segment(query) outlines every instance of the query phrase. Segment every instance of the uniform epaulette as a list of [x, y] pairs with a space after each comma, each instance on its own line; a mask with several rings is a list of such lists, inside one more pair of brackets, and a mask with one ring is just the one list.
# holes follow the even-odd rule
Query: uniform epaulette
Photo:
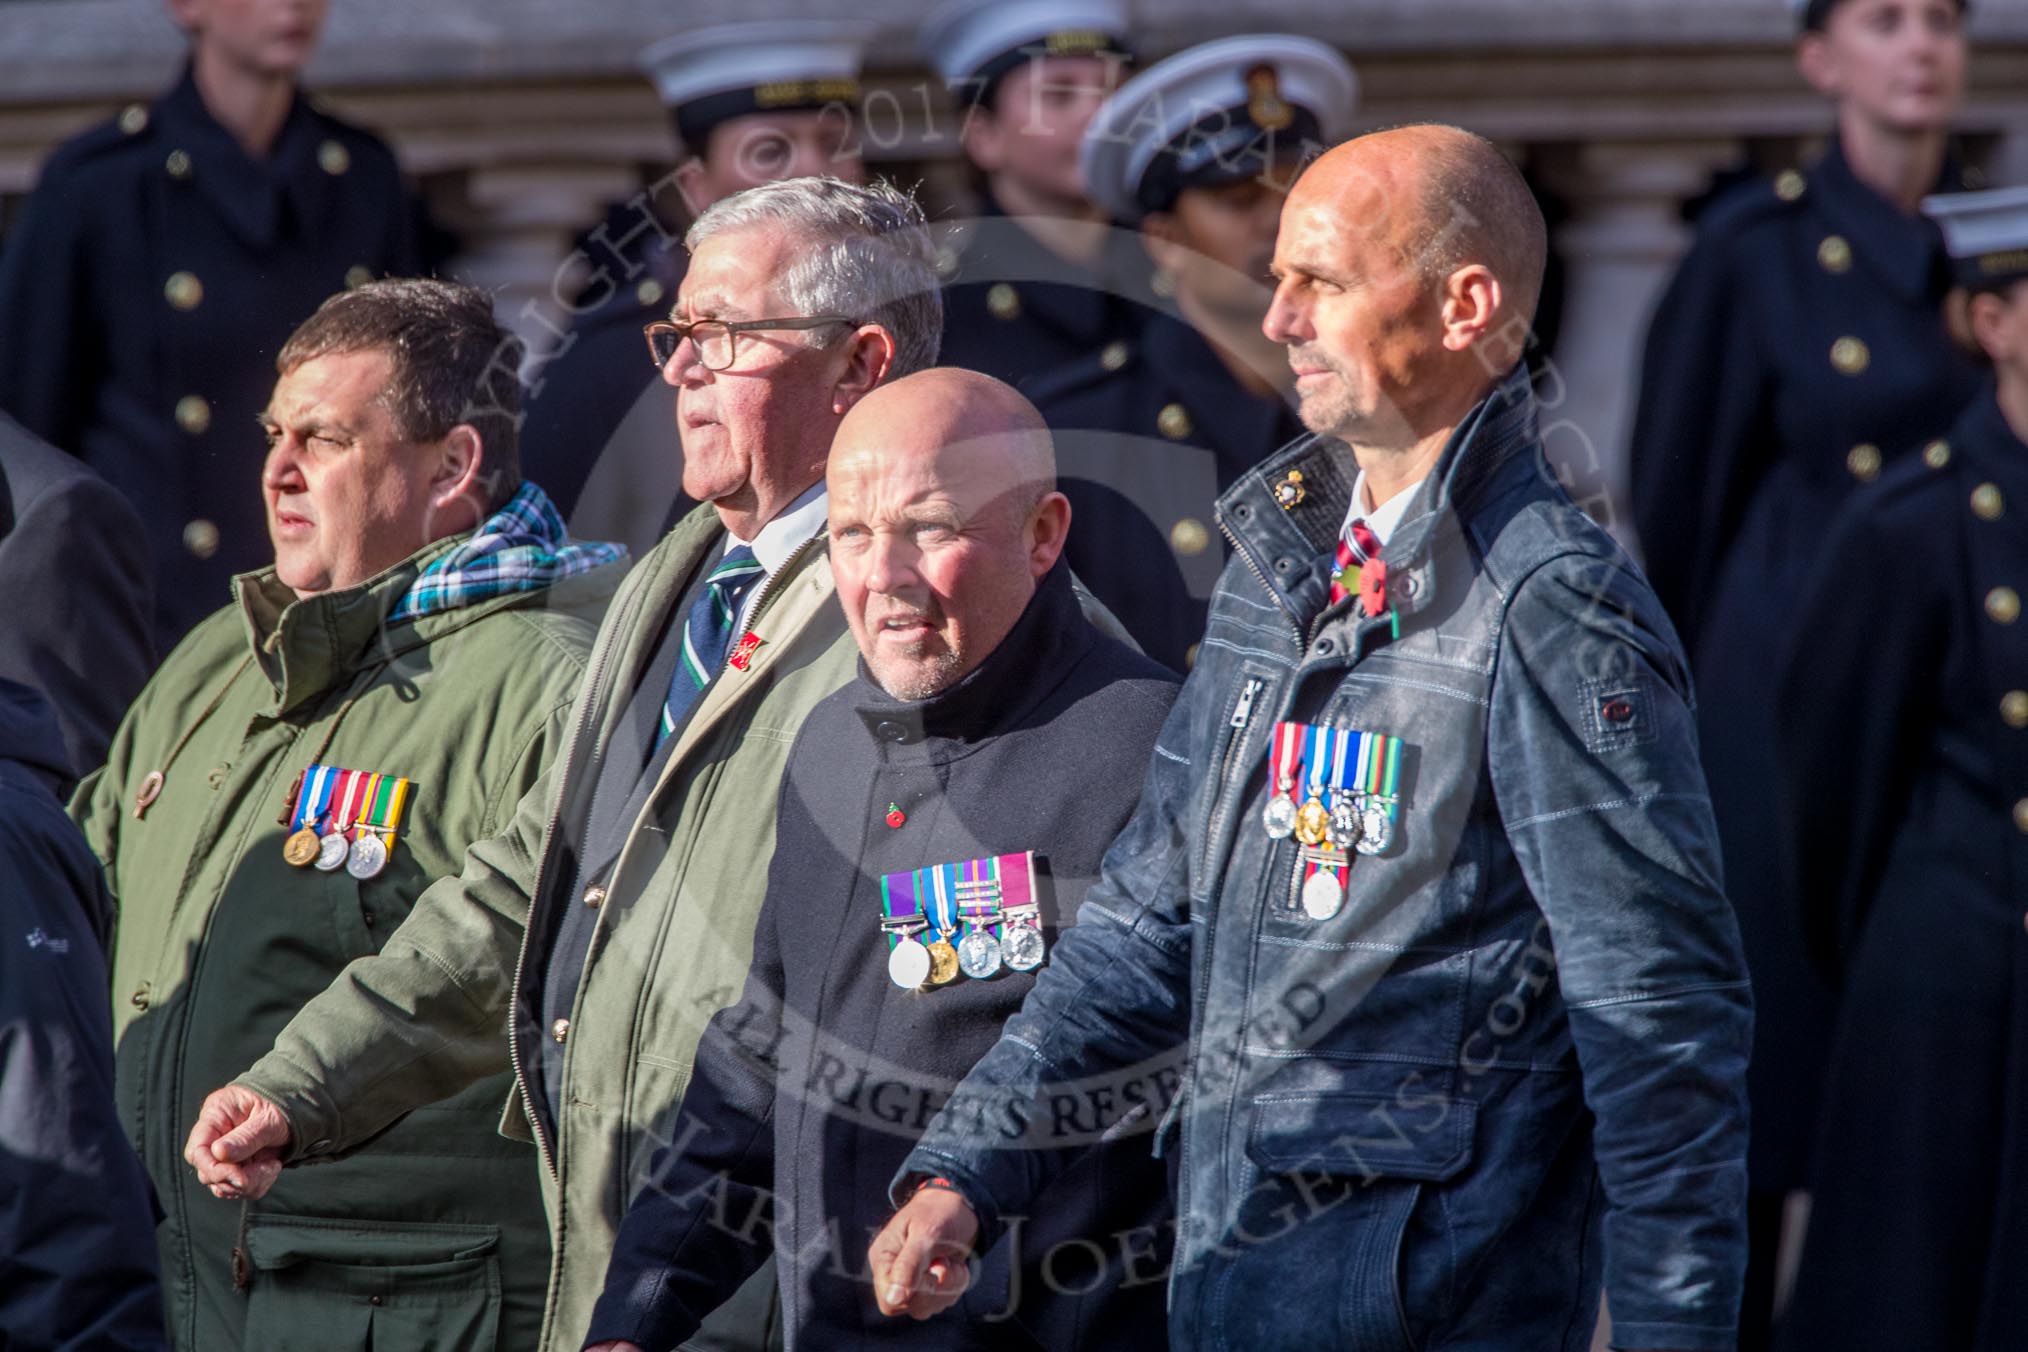
[[147, 104], [137, 102], [126, 105], [115, 117], [93, 125], [63, 142], [51, 153], [42, 170], [43, 174], [74, 169], [122, 151], [134, 149], [150, 141], [156, 118]]
[[1714, 238], [1737, 233], [1759, 222], [1798, 211], [1809, 200], [1811, 192], [1807, 176], [1798, 169], [1787, 169], [1771, 178], [1761, 178], [1739, 184], [1721, 193], [1697, 219], [1697, 230], [1700, 238]]

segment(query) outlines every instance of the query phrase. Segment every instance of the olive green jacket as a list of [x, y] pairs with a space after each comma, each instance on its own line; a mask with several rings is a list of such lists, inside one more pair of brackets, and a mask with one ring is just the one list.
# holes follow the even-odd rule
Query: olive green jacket
[[[588, 1326], [621, 1219], [655, 1149], [670, 1137], [700, 1035], [713, 1012], [734, 1000], [746, 974], [774, 836], [777, 791], [789, 748], [812, 706], [852, 677], [858, 656], [843, 619], [821, 535], [771, 577], [747, 626], [760, 641], [744, 669], [727, 668], [700, 697], [597, 902], [600, 925], [587, 956], [564, 1043], [563, 1109], [533, 1114], [526, 1093], [508, 1102], [502, 1131], [537, 1138], [555, 1253], [542, 1352], [575, 1352]], [[469, 850], [462, 875], [431, 887], [395, 941], [311, 1004], [241, 1082], [280, 1105], [293, 1123], [295, 1161], [352, 1149], [395, 1117], [494, 1067], [510, 1048], [497, 1034], [507, 1020], [519, 1085], [540, 1084], [540, 988], [559, 911], [588, 899], [566, 895], [602, 757], [692, 575], [726, 538], [714, 512], [702, 507], [681, 522], [629, 575], [604, 622], [574, 711], [566, 753], [499, 836]], [[1094, 620], [1117, 635], [1118, 623], [1085, 593]]]
[[[120, 725], [105, 767], [81, 784], [71, 809], [103, 863], [121, 912], [111, 961], [121, 1121], [145, 1159], [168, 1215], [159, 1232], [170, 1331], [182, 1349], [520, 1349], [535, 1340], [549, 1259], [532, 1151], [497, 1135], [498, 1100], [510, 1082], [498, 1053], [467, 1090], [380, 1133], [344, 1164], [287, 1173], [263, 1201], [241, 1207], [199, 1188], [180, 1151], [204, 1097], [266, 1051], [293, 1014], [351, 964], [384, 949], [429, 883], [456, 868], [470, 845], [498, 833], [555, 753], [600, 616], [624, 569], [616, 564], [552, 585], [387, 625], [381, 619], [423, 567], [466, 538], [438, 542], [360, 587], [299, 601], [267, 570], [235, 579], [236, 603], [204, 621], [169, 657]], [[310, 763], [409, 777], [413, 786], [388, 866], [369, 880], [286, 863], [282, 815], [293, 783]], [[164, 772], [158, 797], [137, 814], [137, 798], [154, 770]]]

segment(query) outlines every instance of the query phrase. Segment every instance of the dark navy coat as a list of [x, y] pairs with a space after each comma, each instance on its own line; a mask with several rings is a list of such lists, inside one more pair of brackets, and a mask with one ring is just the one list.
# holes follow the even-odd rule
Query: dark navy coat
[[256, 161], [209, 115], [188, 71], [167, 94], [69, 140], [52, 155], [16, 229], [0, 251], [0, 406], [46, 440], [88, 462], [139, 509], [157, 576], [156, 633], [162, 649], [231, 599], [229, 578], [272, 559], [258, 482], [265, 446], [255, 422], [276, 380], [275, 357], [289, 334], [328, 296], [360, 281], [418, 270], [416, 219], [391, 153], [381, 141], [297, 98], [266, 161]]
[[[1017, 1232], [983, 1253], [979, 1277], [958, 1311], [926, 1323], [880, 1316], [864, 1266], [868, 1242], [891, 1213], [887, 1183], [917, 1136], [1034, 984], [1037, 975], [1009, 970], [924, 991], [901, 991], [889, 980], [881, 898], [882, 874], [1033, 849], [1042, 927], [1052, 945], [1070, 924], [1105, 849], [1131, 812], [1153, 742], [1176, 694], [1175, 678], [1089, 625], [1059, 564], [1001, 647], [965, 680], [924, 702], [898, 703], [863, 676], [815, 707], [796, 742], [782, 784], [777, 842], [744, 995], [706, 1030], [676, 1124], [677, 1144], [661, 1151], [627, 1213], [587, 1342], [623, 1337], [650, 1349], [670, 1348], [772, 1251], [777, 1254], [790, 1347], [817, 1351], [1162, 1348], [1167, 1206], [1165, 1167], [1149, 1153], [1153, 1125], [1176, 1087], [1174, 1066], [1128, 1090], [1085, 1098], [1072, 1087], [1029, 1127], [1067, 1170]], [[759, 1220], [728, 1228], [721, 1215]]]
[[1839, 514], [1800, 612], [1782, 689], [1779, 749], [1786, 772], [1782, 829], [1806, 936], [1844, 989], [1813, 1176], [1813, 1207], [1795, 1296], [1782, 1330], [1786, 1348], [1884, 1347], [1989, 1352], [2021, 1348], [2028, 1327], [2028, 981], [2028, 627], [2017, 616], [2028, 587], [2028, 447], [2009, 429], [1989, 392], [1959, 419], [1939, 467], [1905, 461]]
[[1062, 260], [987, 195], [975, 217], [948, 227], [942, 235], [938, 266], [948, 279], [944, 294], [945, 321], [940, 364], [978, 370], [1027, 391], [1030, 382], [1042, 374], [1102, 352], [1108, 344], [1135, 336], [1147, 300], [1151, 265], [1135, 233], [1112, 230], [1094, 265]]
[[0, 677], [0, 1348], [151, 1352], [167, 1348], [154, 1235], [157, 1214], [150, 1182], [116, 1118], [104, 948], [114, 922], [100, 867], [55, 794], [69, 769], [49, 708], [31, 688]]
[[[641, 330], [647, 324], [668, 318], [687, 266], [687, 253], [679, 242], [645, 222], [639, 198], [611, 207], [604, 223], [579, 242], [594, 275], [575, 303], [577, 313], [566, 335], [528, 370], [520, 448], [525, 475], [544, 486], [580, 537], [623, 540], [638, 557], [695, 504], [679, 491], [681, 455], [673, 391], [656, 373]], [[617, 475], [605, 494], [587, 497], [587, 487], [603, 464], [602, 479]]]
[[0, 594], [8, 599], [0, 615], [0, 676], [34, 688], [51, 706], [69, 761], [62, 792], [103, 763], [116, 726], [154, 669], [150, 636], [153, 590], [140, 520], [125, 499], [79, 461], [41, 442], [0, 413]]
[[1066, 554], [1078, 576], [1117, 616], [1148, 655], [1180, 672], [1192, 663], [1205, 628], [1207, 605], [1227, 557], [1226, 543], [1213, 523], [1212, 504], [1240, 475], [1305, 431], [1285, 401], [1245, 389], [1206, 339], [1171, 312], [1148, 311], [1136, 337], [1115, 340], [1031, 381], [1027, 392], [1051, 427], [1056, 442], [1059, 486], [1072, 502], [1073, 518]]
[[1781, 845], [1774, 823], [1774, 716], [1768, 670], [1792, 632], [1794, 610], [1833, 513], [1855, 486], [1942, 435], [1976, 388], [1977, 370], [1945, 332], [1940, 303], [1948, 282], [1940, 235], [1926, 219], [1906, 216], [1855, 178], [1836, 144], [1812, 169], [1742, 186], [1711, 207], [1649, 330], [1632, 450], [1633, 509], [1649, 577], [1691, 655], [1699, 705], [1699, 735], [1724, 847], [1727, 890], [1737, 909], [1760, 1005], [1751, 1075], [1754, 1184], [1765, 1192], [1801, 1187], [1833, 1003], [1806, 960], [1778, 874]]

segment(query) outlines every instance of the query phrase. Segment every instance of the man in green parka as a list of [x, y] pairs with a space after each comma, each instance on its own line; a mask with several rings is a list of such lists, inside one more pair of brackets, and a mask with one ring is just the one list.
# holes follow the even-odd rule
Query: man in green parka
[[531, 1148], [497, 1135], [498, 1104], [512, 1082], [501, 1056], [467, 1089], [374, 1134], [343, 1161], [294, 1174], [260, 1201], [219, 1202], [191, 1174], [181, 1150], [205, 1093], [262, 1055], [293, 1014], [355, 961], [381, 952], [431, 881], [457, 870], [468, 846], [499, 833], [557, 753], [598, 623], [624, 569], [621, 549], [569, 541], [553, 505], [518, 470], [519, 342], [497, 324], [485, 293], [440, 281], [383, 281], [331, 297], [286, 343], [263, 421], [269, 448], [260, 478], [275, 564], [234, 579], [232, 599], [173, 651], [122, 722], [104, 768], [81, 784], [71, 809], [103, 863], [120, 911], [112, 959], [118, 1112], [152, 1174], [167, 1216], [158, 1232], [171, 1334], [179, 1349], [495, 1352], [534, 1344], [551, 1255]]

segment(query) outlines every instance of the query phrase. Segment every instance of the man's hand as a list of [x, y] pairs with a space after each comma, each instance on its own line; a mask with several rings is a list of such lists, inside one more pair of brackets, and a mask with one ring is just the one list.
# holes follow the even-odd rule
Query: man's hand
[[951, 1307], [962, 1295], [969, 1280], [968, 1256], [979, 1229], [977, 1215], [958, 1193], [940, 1186], [919, 1189], [874, 1240], [868, 1253], [878, 1307], [885, 1315], [896, 1316], [905, 1313], [920, 1321]]
[[208, 1095], [186, 1142], [184, 1156], [199, 1178], [220, 1199], [261, 1198], [272, 1186], [282, 1169], [281, 1155], [291, 1142], [291, 1126], [279, 1107], [250, 1090], [236, 1085], [229, 1085]]

